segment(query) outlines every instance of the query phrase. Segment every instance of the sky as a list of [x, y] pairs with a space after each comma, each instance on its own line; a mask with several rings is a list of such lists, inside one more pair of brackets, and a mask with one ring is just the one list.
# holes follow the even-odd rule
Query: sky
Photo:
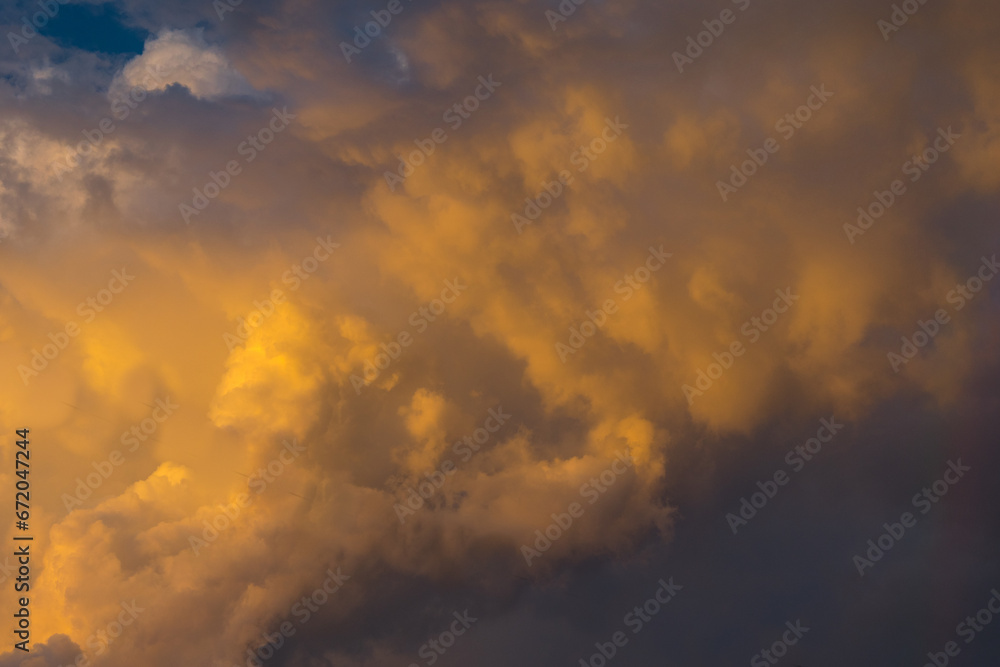
[[0, 604], [6, 617], [0, 667], [197, 667], [640, 666], [889, 664], [980, 667], [1000, 660], [1000, 529], [996, 414], [1000, 411], [1000, 226], [1000, 11], [989, 0], [906, 2], [551, 0], [242, 0], [78, 2], [0, 2], [0, 290], [0, 494], [30, 486], [26, 525], [0, 524]]

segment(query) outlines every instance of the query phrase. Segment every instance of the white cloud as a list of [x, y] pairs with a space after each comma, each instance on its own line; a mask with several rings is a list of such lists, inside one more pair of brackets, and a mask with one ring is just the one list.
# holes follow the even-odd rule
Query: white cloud
[[165, 30], [154, 39], [147, 41], [143, 54], [128, 62], [116, 78], [111, 90], [111, 97], [119, 96], [133, 86], [142, 85], [151, 91], [164, 90], [170, 85], [179, 84], [187, 88], [197, 98], [211, 100], [232, 96], [258, 95], [256, 91], [243, 75], [232, 66], [220, 48], [209, 45], [205, 40], [201, 29], [187, 30]]

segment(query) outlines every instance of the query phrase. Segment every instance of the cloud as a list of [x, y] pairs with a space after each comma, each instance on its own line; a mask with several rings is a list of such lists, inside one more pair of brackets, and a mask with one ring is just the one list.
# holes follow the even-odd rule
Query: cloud
[[134, 86], [142, 86], [151, 91], [161, 91], [174, 84], [185, 87], [196, 98], [208, 100], [218, 100], [226, 97], [259, 95], [243, 75], [232, 66], [221, 48], [207, 44], [202, 29], [165, 30], [146, 42], [143, 53], [128, 62], [113, 83], [111, 97], [120, 97]]
[[[120, 603], [136, 598], [145, 612], [104, 658], [107, 666], [198, 664], [238, 660], [337, 565], [353, 578], [281, 654], [292, 665], [324, 654], [348, 665], [413, 656], [451, 604], [473, 599], [500, 615], [517, 605], [524, 582], [559, 588], [569, 573], [605, 562], [643, 567], [647, 543], [667, 543], [677, 528], [676, 488], [711, 501], [726, 452], [739, 451], [740, 472], [753, 469], [780, 424], [801, 425], [821, 415], [860, 420], [901, 395], [919, 395], [938, 410], [963, 399], [977, 366], [991, 364], [987, 298], [977, 300], [898, 376], [885, 355], [977, 267], [982, 249], [995, 247], [997, 115], [993, 41], [958, 47], [984, 14], [946, 6], [936, 36], [955, 63], [945, 96], [924, 51], [886, 47], [865, 3], [812, 3], [779, 11], [757, 2], [682, 76], [670, 56], [707, 17], [698, 3], [584, 3], [554, 32], [539, 7], [527, 2], [414, 3], [378, 38], [396, 57], [384, 64], [375, 45], [347, 64], [334, 36], [350, 33], [321, 2], [279, 2], [273, 16], [229, 15], [224, 51], [197, 28], [161, 31], [112, 81], [111, 99], [140, 84], [156, 92], [59, 181], [51, 165], [110, 113], [94, 92], [64, 87], [63, 69], [38, 69], [32, 84], [47, 94], [23, 102], [5, 88], [0, 148], [0, 226], [15, 233], [0, 245], [0, 365], [12, 378], [0, 386], [0, 424], [10, 431], [18, 418], [44, 430], [52, 492], [37, 515], [49, 541], [39, 560], [37, 636], [65, 653], [114, 620]], [[958, 127], [964, 138], [854, 246], [842, 227], [942, 125]], [[168, 395], [182, 406], [83, 506], [68, 514], [59, 499], [112, 453], [157, 400]], [[730, 201], [721, 202], [716, 186], [822, 83], [835, 94]], [[625, 452], [635, 464], [531, 567], [520, 552]], [[682, 392], [773, 302], [778, 289], [801, 298], [691, 405]], [[249, 162], [236, 148], [271, 117], [242, 98], [261, 96], [242, 73], [286, 99], [297, 119]], [[439, 490], [402, 524], [393, 508], [448, 459], [456, 466]], [[468, 461], [453, 448], [499, 405], [513, 417]], [[80, 310], [124, 264], [136, 275], [135, 283], [87, 322]], [[16, 375], [71, 322], [80, 330], [28, 387]], [[384, 178], [440, 127], [448, 134], [394, 192]], [[212, 181], [220, 192], [189, 227], [177, 210]], [[616, 307], [565, 361], [558, 355], [609, 300]], [[268, 468], [292, 439], [306, 451], [276, 474]], [[309, 262], [318, 236], [342, 245], [318, 267]], [[222, 515], [229, 524], [198, 554], [190, 546]], [[438, 311], [445, 280], [468, 283], [468, 291]], [[650, 247], [674, 257], [640, 281]], [[540, 212], [520, 234], [511, 221], [530, 201]], [[503, 82], [488, 100], [473, 97], [481, 76]], [[455, 128], [445, 114], [470, 98], [475, 105]], [[695, 451], [704, 458], [697, 477], [684, 467]], [[378, 367], [378, 377], [360, 389], [353, 380]], [[228, 160], [242, 168], [220, 186]], [[247, 480], [273, 478], [259, 495]], [[396, 80], [399, 61], [408, 63], [405, 86]], [[913, 19], [911, 40], [929, 39]], [[564, 170], [574, 181], [552, 194]], [[232, 518], [242, 493], [254, 500]], [[245, 329], [238, 347], [222, 337]]]

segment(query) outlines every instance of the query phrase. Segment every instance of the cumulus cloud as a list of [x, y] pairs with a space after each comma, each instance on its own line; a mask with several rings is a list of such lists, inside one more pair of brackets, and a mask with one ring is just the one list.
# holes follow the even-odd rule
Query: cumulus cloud
[[[964, 37], [984, 16], [953, 5], [921, 10], [941, 13], [936, 39], [951, 45], [953, 95], [932, 95], [921, 53], [887, 49], [862, 1], [779, 11], [757, 3], [686, 73], [673, 70], [671, 54], [704, 17], [699, 3], [586, 3], [555, 32], [534, 4], [485, 2], [412, 4], [353, 64], [345, 63], [333, 35], [350, 34], [349, 19], [327, 19], [321, 2], [287, 2], [250, 22], [248, 2], [227, 18], [228, 42], [209, 43], [202, 28], [164, 29], [111, 82], [112, 99], [139, 84], [157, 92], [68, 173], [56, 178], [51, 163], [106, 114], [23, 112], [6, 89], [0, 145], [0, 229], [16, 230], [0, 247], [0, 365], [12, 371], [0, 390], [0, 423], [9, 430], [25, 421], [45, 434], [47, 488], [36, 522], [45, 538], [37, 578], [42, 665], [63, 664], [134, 599], [145, 611], [99, 660], [101, 665], [231, 664], [276, 628], [334, 567], [352, 577], [288, 645], [281, 664], [383, 664], [411, 659], [446, 605], [471, 597], [503, 611], [525, 581], [550, 585], [564, 569], [605, 560], [631, 562], [648, 542], [669, 542], [679, 516], [671, 498], [676, 458], [696, 448], [713, 452], [782, 420], [795, 424], [830, 412], [857, 420], [900, 393], [918, 393], [937, 406], [955, 402], [983, 355], [983, 298], [954, 320], [932, 348], [896, 375], [885, 353], [936, 309], [998, 239], [983, 221], [996, 210], [997, 88], [988, 67], [998, 47]], [[949, 125], [963, 138], [855, 245], [842, 229], [911, 155]], [[716, 185], [821, 83], [835, 94], [733, 198], [721, 202]], [[68, 513], [60, 501], [167, 395], [182, 406], [86, 502]], [[249, 159], [238, 147], [267, 128], [271, 111], [243, 73], [287, 100], [296, 120]], [[529, 565], [520, 550], [575, 501], [587, 512], [545, 555]], [[499, 405], [512, 417], [468, 460], [454, 448]], [[683, 393], [736, 339], [748, 349], [693, 402]], [[404, 523], [394, 509], [448, 460], [456, 470]], [[776, 290], [791, 290], [800, 300], [750, 343], [743, 327], [774, 303]], [[449, 136], [394, 190], [385, 179], [439, 127]], [[18, 374], [71, 321], [80, 332], [26, 384]], [[124, 265], [135, 282], [89, 317], [86, 305]], [[622, 455], [634, 462], [591, 506], [583, 491]], [[673, 256], [639, 281], [652, 247]], [[47, 95], [60, 70], [37, 69], [34, 83]], [[438, 311], [446, 280], [469, 288]], [[488, 100], [474, 97], [484, 75], [502, 82]], [[341, 244], [325, 261], [314, 254], [318, 236]], [[477, 104], [454, 126], [446, 112], [470, 98]], [[188, 226], [177, 208], [208, 201]], [[552, 202], [529, 216], [524, 209], [544, 192]], [[827, 12], [803, 34], [804, 12]], [[176, 83], [210, 106], [167, 91]], [[304, 449], [292, 462], [282, 457], [293, 440]], [[395, 79], [398, 62], [407, 62], [405, 86]], [[534, 218], [519, 230], [511, 214]], [[931, 39], [913, 24], [912, 40]], [[592, 337], [578, 333], [597, 318]]]
[[120, 97], [133, 87], [141, 86], [151, 91], [161, 91], [172, 85], [181, 85], [198, 99], [213, 100], [236, 96], [254, 96], [258, 94], [244, 76], [232, 66], [221, 48], [207, 43], [202, 29], [165, 30], [146, 42], [143, 53], [126, 63], [113, 85], [111, 95]]

